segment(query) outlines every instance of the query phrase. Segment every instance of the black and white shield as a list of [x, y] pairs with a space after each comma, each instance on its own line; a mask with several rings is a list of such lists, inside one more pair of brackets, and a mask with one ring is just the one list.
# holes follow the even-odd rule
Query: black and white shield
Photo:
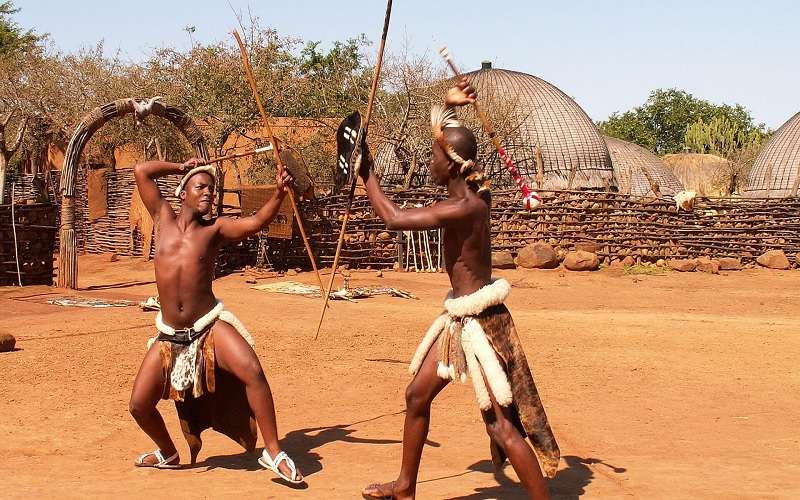
[[351, 182], [354, 174], [351, 167], [353, 158], [353, 154], [356, 150], [356, 142], [362, 121], [361, 115], [357, 110], [344, 119], [339, 126], [336, 133], [337, 153], [336, 172], [334, 178], [335, 189], [338, 191]]

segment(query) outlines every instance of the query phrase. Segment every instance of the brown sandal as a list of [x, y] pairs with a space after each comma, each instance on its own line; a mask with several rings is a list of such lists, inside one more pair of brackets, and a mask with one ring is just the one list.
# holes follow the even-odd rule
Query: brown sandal
[[[362, 497], [367, 500], [392, 500], [394, 496], [393, 492], [396, 481], [391, 481], [393, 482], [388, 483], [388, 493], [386, 493], [386, 486], [376, 483], [374, 483], [366, 487], [362, 492]], [[376, 496], [366, 493], [366, 490], [372, 490], [370, 489], [376, 490], [380, 496]]]

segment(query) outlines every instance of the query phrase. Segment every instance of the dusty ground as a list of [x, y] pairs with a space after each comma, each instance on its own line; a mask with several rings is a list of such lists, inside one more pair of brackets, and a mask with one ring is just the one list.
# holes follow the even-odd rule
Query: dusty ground
[[[136, 455], [153, 447], [127, 413], [127, 401], [154, 315], [135, 308], [83, 309], [47, 305], [44, 301], [64, 292], [46, 287], [0, 288], [0, 329], [17, 335], [19, 351], [0, 354], [0, 473], [3, 497], [99, 497], [252, 498], [357, 498], [363, 484], [393, 478], [398, 470], [406, 365], [422, 333], [439, 310], [447, 276], [387, 273], [383, 279], [366, 272], [355, 274], [354, 283], [385, 283], [417, 293], [419, 301], [380, 297], [356, 303], [334, 303], [319, 341], [311, 340], [319, 308], [318, 300], [249, 290], [242, 276], [229, 276], [214, 283], [218, 296], [250, 327], [278, 405], [279, 431], [286, 436], [285, 445], [308, 476], [309, 490], [296, 491], [277, 484], [233, 443], [209, 430], [198, 466], [178, 471], [139, 470], [131, 465]], [[509, 303], [564, 457], [558, 477], [549, 483], [555, 498], [800, 498], [800, 427], [798, 421], [800, 330], [798, 271], [742, 271], [723, 276], [672, 273], [664, 276], [628, 276], [612, 269], [591, 274], [501, 271], [515, 286]], [[430, 439], [422, 464], [419, 498], [523, 498], [511, 467], [498, 479], [490, 471], [487, 443], [470, 385], [456, 385], [445, 390], [435, 404]], [[154, 293], [152, 264], [126, 260], [111, 264], [102, 256], [81, 259], [81, 296], [140, 300]], [[160, 405], [183, 456], [188, 456], [171, 403]], [[312, 282], [312, 276], [303, 273], [298, 280]]]

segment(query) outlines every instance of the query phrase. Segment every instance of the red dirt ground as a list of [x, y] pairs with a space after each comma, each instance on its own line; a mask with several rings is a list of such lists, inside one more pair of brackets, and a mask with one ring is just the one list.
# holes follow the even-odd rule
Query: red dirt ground
[[[140, 470], [132, 466], [135, 456], [154, 447], [127, 413], [127, 398], [148, 337], [153, 334], [153, 315], [135, 308], [87, 309], [48, 305], [44, 301], [65, 292], [48, 287], [0, 288], [0, 330], [16, 335], [18, 351], [0, 354], [0, 473], [3, 498], [167, 497], [182, 498], [357, 498], [366, 483], [392, 479], [398, 471], [404, 388], [410, 378], [405, 368], [421, 336], [439, 310], [448, 282], [443, 274], [355, 272], [353, 284], [386, 284], [406, 289], [421, 297], [419, 301], [380, 297], [353, 303], [336, 302], [327, 316], [319, 341], [312, 341], [320, 300], [251, 290], [242, 276], [232, 275], [215, 282], [216, 293], [250, 329], [275, 396], [283, 444], [307, 475], [309, 489], [300, 492], [278, 484], [234, 443], [209, 430], [198, 466], [177, 471]], [[564, 458], [558, 477], [548, 483], [555, 498], [800, 498], [800, 427], [798, 421], [800, 330], [798, 271], [749, 270], [721, 276], [671, 273], [661, 276], [631, 276], [614, 269], [586, 274], [555, 271], [499, 271], [515, 285], [509, 302]], [[422, 465], [418, 498], [524, 498], [510, 466], [499, 479], [492, 475], [486, 438], [471, 386], [457, 384], [445, 390], [433, 406], [431, 430]], [[140, 300], [154, 293], [152, 264], [128, 259], [111, 264], [105, 256], [81, 257], [80, 296]], [[189, 456], [171, 402], [159, 405], [184, 458]], [[288, 278], [311, 283], [311, 274]]]

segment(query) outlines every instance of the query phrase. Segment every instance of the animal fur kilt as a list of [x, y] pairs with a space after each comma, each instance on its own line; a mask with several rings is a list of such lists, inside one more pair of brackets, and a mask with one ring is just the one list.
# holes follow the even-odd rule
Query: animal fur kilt
[[256, 421], [247, 401], [244, 385], [233, 375], [218, 369], [215, 358], [214, 339], [214, 326], [218, 320], [230, 324], [252, 347], [254, 343], [251, 336], [244, 326], [232, 313], [225, 311], [222, 303], [218, 302], [215, 307], [195, 322], [191, 329], [193, 340], [188, 344], [170, 340], [176, 335], [175, 329], [164, 323], [160, 310], [156, 317], [156, 326], [160, 334], [149, 341], [148, 346], [158, 342], [165, 382], [162, 399], [174, 400], [183, 433], [189, 445], [192, 463], [194, 463], [202, 445], [200, 434], [206, 429], [211, 428], [231, 438], [249, 451], [255, 450], [257, 435]]
[[[452, 298], [452, 291], [445, 302], [445, 312], [436, 319], [425, 335], [414, 356], [409, 368], [412, 374], [416, 374], [434, 343], [438, 343], [438, 356], [437, 375], [443, 379], [466, 381], [467, 375], [471, 378], [480, 409], [484, 412], [492, 407], [489, 390], [499, 405], [512, 408], [516, 427], [523, 436], [527, 436], [532, 443], [542, 471], [546, 476], [552, 478], [557, 470], [560, 452], [550, 427], [510, 313], [504, 303], [510, 291], [510, 284], [505, 279], [496, 279], [476, 292], [457, 298]], [[491, 452], [496, 465], [501, 465], [506, 458], [499, 446], [491, 441]]]

